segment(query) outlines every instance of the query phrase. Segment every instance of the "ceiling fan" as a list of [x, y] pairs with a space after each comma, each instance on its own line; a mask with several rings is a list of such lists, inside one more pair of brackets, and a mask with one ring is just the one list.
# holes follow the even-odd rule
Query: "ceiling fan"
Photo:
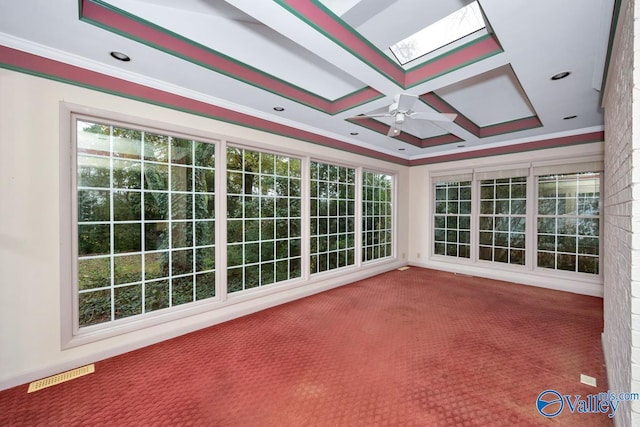
[[417, 95], [405, 93], [401, 93], [394, 96], [394, 101], [388, 108], [387, 113], [365, 115], [365, 114], [352, 117], [350, 119], [360, 119], [382, 117], [392, 117], [393, 121], [386, 136], [394, 137], [400, 134], [402, 126], [407, 119], [420, 120], [451, 122], [457, 117], [457, 114], [430, 112], [417, 112], [412, 109], [418, 99]]

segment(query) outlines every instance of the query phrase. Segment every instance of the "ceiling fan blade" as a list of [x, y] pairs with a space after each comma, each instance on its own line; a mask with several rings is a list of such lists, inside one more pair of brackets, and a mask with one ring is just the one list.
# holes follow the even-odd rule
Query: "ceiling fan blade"
[[387, 113], [383, 113], [385, 114], [372, 114], [368, 115], [364, 114], [355, 116], [349, 117], [349, 119], [363, 119], [381, 117], [392, 117], [392, 115]]
[[416, 95], [405, 93], [401, 93], [396, 95], [397, 99], [397, 110], [401, 112], [406, 112], [410, 110], [416, 102], [418, 100], [418, 96]]
[[411, 119], [423, 120], [438, 121], [444, 121], [451, 122], [455, 120], [458, 114], [447, 113], [427, 112], [414, 112], [408, 115]]

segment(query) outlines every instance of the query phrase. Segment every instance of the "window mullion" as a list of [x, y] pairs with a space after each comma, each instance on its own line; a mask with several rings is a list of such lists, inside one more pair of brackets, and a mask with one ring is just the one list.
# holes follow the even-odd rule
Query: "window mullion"
[[302, 277], [306, 282], [310, 277], [310, 256], [311, 258], [310, 247], [311, 216], [310, 201], [311, 197], [310, 190], [310, 179], [311, 181], [310, 167], [311, 161], [309, 156], [305, 156], [301, 161], [301, 217], [301, 254], [302, 258], [301, 262], [302, 272]]
[[215, 238], [216, 270], [216, 295], [218, 295], [221, 301], [226, 301], [228, 296], [227, 284], [227, 226], [227, 219], [227, 140], [221, 140], [216, 147], [215, 153], [216, 157], [215, 184], [215, 225], [214, 229], [216, 234]]
[[525, 255], [526, 253], [525, 267], [530, 271], [534, 270], [536, 264], [537, 242], [537, 202], [538, 186], [533, 173], [533, 168], [531, 168], [527, 179], [526, 228]]
[[470, 240], [471, 244], [470, 253], [470, 261], [476, 264], [480, 256], [478, 256], [479, 250], [479, 224], [480, 202], [480, 181], [476, 178], [476, 174], [474, 172], [471, 184], [472, 195], [471, 193], [472, 201], [472, 208], [470, 228], [471, 236]]
[[360, 268], [362, 264], [363, 244], [362, 245], [363, 237], [363, 226], [362, 228], [363, 214], [362, 204], [363, 198], [363, 167], [357, 167], [355, 175], [355, 191], [354, 224], [354, 230], [355, 236], [354, 240], [355, 248], [355, 264], [357, 268]]

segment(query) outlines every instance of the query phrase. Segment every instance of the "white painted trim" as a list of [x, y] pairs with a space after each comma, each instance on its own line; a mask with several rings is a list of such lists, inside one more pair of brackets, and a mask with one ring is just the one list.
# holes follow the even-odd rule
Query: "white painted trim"
[[392, 260], [392, 261], [364, 267], [360, 269], [349, 273], [342, 271], [338, 274], [328, 275], [313, 284], [291, 288], [285, 291], [263, 296], [259, 299], [254, 299], [233, 303], [229, 300], [228, 305], [202, 315], [190, 317], [170, 324], [165, 324], [163, 328], [148, 328], [148, 333], [144, 338], [64, 362], [26, 373], [18, 374], [0, 382], [0, 390], [6, 389], [84, 365], [96, 362], [150, 345], [231, 320], [292, 301], [342, 286], [404, 266], [406, 262]]
[[347, 142], [352, 145], [380, 152], [391, 156], [408, 159], [410, 157], [392, 149], [374, 145], [361, 140], [315, 127], [308, 122], [304, 123], [288, 119], [280, 115], [273, 114], [232, 102], [177, 85], [126, 70], [116, 66], [110, 65], [46, 46], [5, 33], [0, 32], [0, 44], [11, 48], [84, 69], [174, 94], [252, 116], [299, 129], [330, 138]]
[[[61, 349], [68, 349], [125, 334], [160, 326], [171, 328], [169, 322], [181, 323], [182, 319], [194, 316], [217, 316], [215, 312], [228, 310], [227, 306], [238, 304], [260, 304], [260, 300], [285, 292], [291, 292], [295, 287], [306, 288], [333, 278], [353, 274], [362, 268], [361, 221], [358, 220], [362, 203], [361, 190], [363, 166], [337, 157], [319, 155], [311, 158], [319, 162], [352, 168], [356, 170], [355, 188], [356, 192], [355, 211], [355, 265], [310, 277], [308, 258], [302, 252], [303, 266], [302, 277], [228, 296], [226, 288], [227, 278], [226, 262], [226, 237], [227, 233], [226, 212], [226, 147], [233, 147], [299, 158], [302, 166], [302, 178], [309, 176], [310, 156], [302, 151], [286, 150], [276, 146], [238, 138], [230, 139], [184, 127], [69, 103], [60, 102], [60, 111], [61, 213], [61, 245], [64, 250], [61, 254], [61, 305], [63, 314], [61, 320]], [[77, 322], [77, 289], [74, 284], [76, 253], [74, 231], [77, 219], [72, 208], [75, 184], [74, 164], [76, 153], [75, 146], [74, 117], [93, 119], [98, 122], [107, 123], [214, 143], [216, 148], [216, 256], [218, 261], [216, 267], [216, 297], [194, 302], [184, 306], [144, 314], [144, 318], [132, 317], [84, 328], [80, 334]], [[309, 246], [309, 213], [308, 198], [301, 201], [302, 214], [306, 213], [306, 229], [302, 230], [301, 239]], [[367, 266], [364, 270], [399, 261], [393, 256]], [[379, 168], [372, 165], [371, 170], [380, 169], [394, 176], [399, 176], [399, 169]], [[303, 195], [309, 193], [309, 181], [301, 182]]]
[[590, 281], [582, 281], [578, 279], [567, 279], [543, 274], [537, 271], [532, 272], [527, 270], [518, 271], [511, 269], [499, 269], [493, 264], [485, 266], [462, 263], [458, 264], [431, 259], [424, 262], [410, 262], [411, 265], [462, 274], [475, 276], [519, 284], [533, 286], [579, 294], [599, 297], [603, 297], [603, 287], [602, 283]]
[[[591, 127], [542, 135], [538, 135], [524, 138], [510, 139], [510, 134], [497, 135], [501, 140], [497, 142], [488, 143], [480, 145], [471, 144], [464, 148], [453, 148], [425, 154], [414, 155], [409, 158], [410, 161], [425, 159], [436, 156], [442, 156], [452, 154], [459, 154], [467, 152], [481, 151], [492, 148], [498, 148], [508, 146], [512, 146], [516, 147], [521, 144], [558, 138], [568, 137], [595, 132], [599, 132], [604, 130], [604, 126], [595, 126]], [[478, 161], [474, 158], [471, 158], [470, 161]], [[509, 155], [515, 153], [506, 153], [503, 155]], [[547, 149], [541, 149], [541, 151]]]
[[74, 330], [74, 315], [76, 311], [74, 307], [75, 289], [72, 285], [73, 277], [73, 269], [71, 260], [75, 258], [72, 252], [72, 232], [74, 221], [74, 215], [71, 208], [72, 204], [72, 180], [71, 171], [74, 170], [72, 157], [76, 151], [71, 147], [73, 135], [72, 129], [72, 112], [68, 104], [62, 101], [59, 104], [59, 137], [61, 142], [59, 146], [59, 156], [60, 171], [59, 175], [60, 201], [59, 209], [60, 219], [60, 250], [59, 254], [60, 276], [60, 309], [62, 314], [60, 318], [60, 343], [61, 349], [65, 349], [68, 342], [72, 339]]

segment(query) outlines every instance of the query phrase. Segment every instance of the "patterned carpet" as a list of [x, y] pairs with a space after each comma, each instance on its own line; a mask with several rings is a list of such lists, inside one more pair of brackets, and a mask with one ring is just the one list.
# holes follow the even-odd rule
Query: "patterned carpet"
[[[394, 271], [96, 363], [96, 373], [27, 395], [27, 384], [0, 393], [0, 426], [140, 426], [144, 425], [193, 426], [587, 426], [613, 425], [605, 414], [572, 414], [566, 408], [556, 418], [546, 419], [536, 410], [536, 399], [542, 390], [554, 389], [564, 394], [594, 394], [607, 390], [600, 339], [603, 324], [601, 299], [411, 267], [405, 271]], [[599, 387], [595, 388], [578, 383], [581, 372], [597, 378]]]

